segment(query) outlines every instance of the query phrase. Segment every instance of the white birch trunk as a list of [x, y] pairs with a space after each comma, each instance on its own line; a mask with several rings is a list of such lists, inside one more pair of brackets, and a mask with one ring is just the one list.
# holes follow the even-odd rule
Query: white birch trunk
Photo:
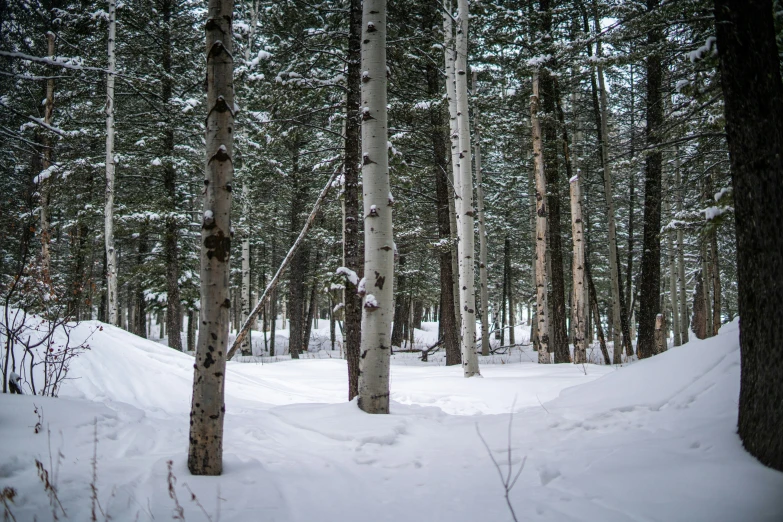
[[393, 316], [393, 251], [392, 202], [388, 172], [387, 127], [386, 0], [364, 0], [363, 11], [361, 63], [362, 77], [362, 161], [365, 250], [365, 292], [363, 304], [358, 406], [367, 413], [389, 413], [389, 370], [391, 343], [390, 335]]
[[457, 20], [455, 77], [457, 116], [459, 139], [458, 155], [459, 183], [456, 187], [460, 198], [457, 215], [460, 234], [458, 245], [459, 261], [460, 298], [462, 317], [462, 336], [461, 343], [462, 361], [465, 377], [479, 375], [478, 359], [475, 348], [476, 326], [475, 315], [475, 289], [474, 285], [475, 275], [474, 257], [475, 249], [474, 226], [473, 190], [471, 156], [472, 150], [471, 146], [468, 102], [467, 65], [469, 18], [468, 0], [458, 0], [459, 15]]
[[[481, 317], [481, 354], [488, 357], [490, 351], [489, 336], [488, 295], [487, 252], [487, 238], [485, 224], [483, 202], [483, 193], [480, 136], [480, 128], [478, 124], [479, 116], [479, 110], [477, 105], [474, 109], [474, 120], [476, 139], [474, 157], [476, 171], [477, 199], [477, 209], [479, 225], [479, 262]], [[473, 71], [473, 83], [474, 96], [477, 90], [477, 72]]]
[[551, 358], [549, 352], [549, 321], [547, 291], [547, 277], [548, 273], [546, 268], [547, 248], [546, 239], [547, 233], [546, 180], [543, 159], [541, 125], [538, 115], [539, 105], [539, 79], [537, 71], [533, 77], [533, 93], [531, 97], [531, 121], [536, 199], [536, 244], [535, 267], [536, 289], [536, 320], [538, 336], [538, 364], [551, 364]]
[[[251, 308], [251, 303], [250, 286], [251, 280], [250, 257], [250, 242], [247, 236], [249, 232], [245, 231], [245, 237], [242, 242], [242, 251], [241, 268], [242, 280], [240, 294], [241, 312], [240, 323], [244, 324], [250, 314]], [[251, 334], [247, 335], [240, 348], [242, 355], [252, 355]], [[247, 218], [247, 210], [245, 207], [245, 213]]]
[[231, 301], [229, 297], [231, 187], [234, 172], [233, 157], [234, 107], [232, 38], [233, 0], [209, 0], [206, 25], [207, 108], [205, 140], [206, 146], [204, 205], [201, 236], [200, 271], [201, 283], [198, 339], [195, 357], [193, 391], [190, 420], [188, 467], [194, 475], [219, 475], [222, 471], [222, 443], [225, 412], [224, 395], [225, 373]]
[[107, 316], [109, 324], [116, 325], [118, 318], [117, 271], [117, 257], [114, 239], [113, 225], [114, 209], [115, 175], [114, 144], [114, 122], [115, 100], [114, 92], [116, 60], [115, 51], [116, 23], [116, 0], [109, 0], [108, 71], [107, 75], [106, 124], [106, 157], [105, 161], [106, 175], [105, 202], [105, 245], [107, 260]]
[[[458, 222], [460, 197], [456, 187], [458, 183], [458, 160], [459, 138], [457, 118], [454, 41], [452, 13], [453, 0], [444, 0], [443, 9], [444, 54], [447, 98], [449, 115], [449, 137], [451, 146], [450, 161], [452, 168], [451, 175], [447, 176], [452, 185], [448, 189], [450, 194], [449, 201], [450, 223], [452, 238], [456, 244], [452, 247], [456, 249], [459, 238], [459, 227]], [[462, 317], [460, 302], [458, 253], [452, 256], [453, 292], [453, 299], [455, 311], [455, 321], [461, 325]]]

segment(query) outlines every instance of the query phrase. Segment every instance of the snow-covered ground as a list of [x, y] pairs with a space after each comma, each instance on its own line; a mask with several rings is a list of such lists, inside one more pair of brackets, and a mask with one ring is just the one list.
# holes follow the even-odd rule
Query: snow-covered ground
[[[92, 453], [97, 450], [97, 495], [104, 513], [116, 521], [171, 520], [176, 514], [166, 462], [173, 461], [174, 490], [187, 520], [256, 521], [512, 521], [493, 456], [503, 475], [524, 468], [509, 498], [519, 520], [584, 521], [783, 521], [783, 474], [764, 467], [743, 451], [735, 429], [740, 378], [737, 322], [725, 326], [717, 338], [694, 342], [650, 359], [622, 367], [535, 364], [527, 350], [483, 360], [482, 378], [462, 379], [460, 367], [445, 367], [438, 357], [424, 365], [412, 354], [396, 354], [391, 376], [392, 415], [369, 416], [347, 401], [346, 363], [337, 356], [273, 363], [228, 363], [223, 476], [193, 478], [185, 468], [193, 358], [113, 327], [85, 321], [73, 332], [74, 337], [91, 335], [90, 351], [77, 358], [59, 399], [0, 394], [0, 488], [11, 485], [20, 493], [11, 506], [17, 521], [52, 520], [52, 506], [36, 471], [35, 458], [49, 470], [68, 520], [91, 520]], [[43, 432], [35, 434], [36, 408], [43, 413]], [[426, 324], [422, 337], [435, 335]]]

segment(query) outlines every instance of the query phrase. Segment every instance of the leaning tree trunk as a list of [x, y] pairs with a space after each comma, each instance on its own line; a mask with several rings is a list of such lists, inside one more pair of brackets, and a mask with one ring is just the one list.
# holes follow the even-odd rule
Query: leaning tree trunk
[[188, 468], [194, 475], [219, 475], [222, 471], [222, 445], [225, 410], [224, 397], [225, 371], [229, 324], [230, 225], [231, 196], [234, 112], [232, 37], [233, 0], [209, 0], [206, 26], [207, 87], [206, 152], [206, 164], [204, 186], [204, 211], [202, 219], [200, 323], [194, 369], [194, 378], [190, 425]]
[[114, 242], [113, 220], [114, 214], [115, 163], [114, 156], [114, 116], [115, 98], [114, 93], [116, 58], [115, 53], [116, 18], [116, 0], [109, 0], [109, 24], [107, 77], [106, 84], [107, 96], [105, 112], [106, 116], [106, 159], [105, 163], [106, 175], [105, 204], [105, 229], [104, 233], [106, 254], [107, 316], [108, 322], [113, 325], [117, 324], [118, 297], [117, 292], [117, 255]]
[[467, 67], [469, 17], [468, 0], [458, 0], [458, 22], [456, 34], [456, 99], [459, 140], [458, 154], [459, 184], [455, 178], [455, 184], [460, 196], [460, 203], [458, 207], [458, 220], [460, 233], [458, 245], [459, 261], [460, 308], [462, 313], [461, 346], [463, 368], [465, 377], [471, 377], [479, 374], [478, 360], [475, 348], [476, 329], [475, 296], [475, 274], [474, 257], [475, 253], [473, 191], [471, 156], [472, 151], [471, 144], [468, 101]]
[[[350, 12], [347, 60], [347, 78], [343, 200], [343, 265], [362, 278], [359, 200], [359, 185], [361, 121], [360, 113], [361, 99], [361, 62], [362, 0], [350, 0]], [[348, 372], [348, 396], [351, 401], [358, 393], [362, 305], [356, 285], [346, 279], [344, 294], [344, 324], [343, 333]]]
[[[488, 357], [490, 351], [489, 338], [488, 293], [487, 252], [487, 240], [483, 202], [484, 197], [483, 193], [481, 155], [481, 137], [479, 123], [479, 110], [477, 105], [474, 109], [474, 125], [476, 138], [474, 158], [476, 171], [476, 206], [479, 224], [479, 266], [481, 325], [481, 354]], [[474, 95], [477, 95], [477, 71], [473, 70], [473, 83]]]
[[783, 265], [783, 235], [779, 232], [783, 219], [783, 161], [783, 91], [771, 0], [715, 0], [715, 15], [734, 198], [737, 249], [738, 301], [740, 318], [741, 382], [739, 404], [739, 434], [746, 449], [765, 464], [783, 472], [783, 378], [783, 360], [780, 356], [780, 348], [783, 344], [783, 322], [775, 319], [783, 307], [783, 281], [780, 276]]
[[538, 116], [539, 104], [539, 81], [537, 71], [533, 78], [533, 93], [531, 97], [531, 121], [535, 178], [536, 208], [536, 245], [535, 256], [536, 300], [536, 327], [538, 334], [538, 364], [547, 364], [552, 362], [549, 353], [549, 335], [547, 293], [546, 246], [547, 227], [546, 182], [542, 153], [541, 126]]
[[387, 120], [386, 15], [386, 0], [364, 0], [363, 8], [361, 68], [362, 72], [362, 164], [365, 249], [364, 278], [360, 286], [364, 285], [358, 405], [366, 413], [389, 413], [389, 398], [390, 330], [393, 312], [393, 255], [392, 204], [388, 167], [387, 137], [388, 133]]
[[[652, 356], [656, 353], [655, 342], [655, 322], [660, 309], [660, 264], [661, 188], [662, 154], [658, 146], [661, 142], [661, 133], [663, 125], [662, 76], [663, 69], [661, 56], [656, 47], [662, 42], [663, 36], [660, 28], [653, 28], [648, 33], [647, 43], [652, 50], [646, 60], [647, 78], [646, 117], [647, 121], [646, 132], [647, 145], [649, 149], [645, 162], [645, 187], [643, 245], [641, 267], [639, 325], [637, 349], [637, 354], [640, 359]], [[660, 0], [647, 0], [648, 12], [655, 10]]]

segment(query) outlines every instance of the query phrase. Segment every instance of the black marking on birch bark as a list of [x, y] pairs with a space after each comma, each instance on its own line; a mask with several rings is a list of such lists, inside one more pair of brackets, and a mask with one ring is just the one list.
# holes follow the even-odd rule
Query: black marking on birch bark
[[230, 309], [231, 306], [230, 299], [226, 298], [223, 303], [222, 306], [226, 308]]
[[218, 230], [216, 234], [209, 235], [204, 241], [204, 245], [207, 249], [207, 254], [208, 259], [217, 258], [219, 261], [224, 262], [229, 258], [231, 238], [225, 236], [222, 230]]
[[475, 212], [471, 209], [466, 212], [465, 213], [466, 216], [474, 217], [475, 216]]
[[229, 161], [233, 163], [230, 157], [227, 152], [227, 149], [222, 145], [218, 149], [216, 153], [209, 159], [208, 164], [215, 160], [222, 162]]
[[363, 73], [362, 78], [362, 82], [364, 83], [368, 83], [371, 79], [371, 78], [368, 74], [364, 75]]
[[[384, 246], [380, 248], [380, 249], [384, 251], [389, 251], [393, 249], [387, 245]], [[377, 272], [376, 273], [377, 275]]]
[[217, 340], [217, 336], [214, 332], [210, 332], [212, 333], [210, 334], [213, 340]]
[[[212, 18], [211, 18], [206, 21], [205, 27], [206, 31], [219, 30], [223, 33], [225, 34], [225, 33], [220, 25], [216, 19]], [[222, 46], [222, 41], [221, 44]]]
[[366, 154], [363, 154], [363, 164], [366, 165], [374, 164], [375, 162], [370, 159], [368, 154], [364, 153]]
[[377, 209], [378, 208], [371, 208], [369, 213], [367, 217], [379, 217], [379, 215]]
[[376, 287], [377, 287], [381, 290], [382, 290], [385, 283], [385, 276], [381, 276], [378, 272], [375, 272], [376, 276], [375, 288]]
[[540, 217], [547, 217], [546, 207], [544, 205], [540, 205], [542, 206], [537, 210], [537, 215]]
[[216, 415], [210, 415], [209, 418], [213, 420], [217, 420], [220, 416], [219, 414], [214, 414]]
[[212, 356], [211, 352], [207, 352], [205, 359], [203, 364], [204, 368], [209, 368], [213, 363], [214, 365], [215, 361]]
[[368, 352], [366, 349], [364, 352], [363, 351], [360, 357], [363, 359], [365, 358]]
[[367, 25], [367, 32], [369, 33], [376, 32], [377, 30], [373, 22], [368, 22]]

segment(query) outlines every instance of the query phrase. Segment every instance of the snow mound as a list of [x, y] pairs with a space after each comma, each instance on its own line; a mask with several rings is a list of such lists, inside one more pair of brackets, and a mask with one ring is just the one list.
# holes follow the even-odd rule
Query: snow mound
[[[347, 399], [346, 361], [335, 359], [289, 361], [272, 364], [228, 363], [223, 476], [190, 477], [186, 463], [193, 358], [110, 326], [88, 321], [76, 327], [73, 336], [90, 335], [90, 351], [76, 359], [61, 398], [0, 395], [0, 487], [13, 486], [19, 493], [12, 508], [17, 520], [50, 520], [52, 510], [35, 468], [34, 459], [57, 468], [57, 491], [70, 520], [90, 520], [93, 452], [97, 452], [97, 495], [112, 520], [169, 520], [176, 506], [169, 493], [169, 463], [176, 480], [172, 487], [188, 521], [219, 519], [225, 521], [266, 520], [284, 522], [317, 520], [355, 522], [371, 520], [475, 522], [511, 520], [492, 456], [503, 474], [524, 468], [509, 498], [519, 520], [584, 521], [731, 521], [778, 522], [783, 519], [783, 474], [764, 467], [744, 451], [736, 434], [739, 359], [737, 322], [725, 326], [718, 337], [692, 343], [622, 368], [567, 365], [540, 365], [527, 360], [482, 368], [483, 379], [462, 379], [460, 367], [392, 365], [392, 414], [366, 415]], [[35, 435], [36, 409], [43, 414], [44, 431]], [[191, 489], [205, 511], [191, 500]]]

